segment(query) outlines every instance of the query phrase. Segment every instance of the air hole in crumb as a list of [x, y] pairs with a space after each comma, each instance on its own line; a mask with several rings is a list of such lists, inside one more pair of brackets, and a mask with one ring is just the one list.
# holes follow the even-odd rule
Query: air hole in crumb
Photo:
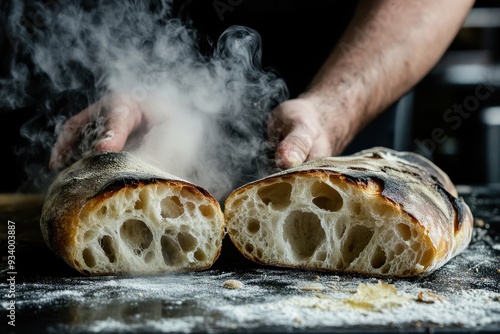
[[258, 190], [258, 195], [264, 204], [268, 205], [270, 204], [273, 208], [278, 210], [287, 208], [291, 203], [290, 199], [292, 188], [291, 184], [284, 182], [280, 182], [263, 187]]
[[421, 264], [425, 267], [427, 267], [431, 263], [434, 256], [434, 252], [430, 249], [427, 249], [423, 254], [419, 262]]
[[403, 253], [405, 249], [405, 248], [404, 244], [398, 243], [397, 243], [394, 248], [394, 253], [397, 255], [399, 255]]
[[237, 208], [242, 206], [242, 202], [246, 201], [248, 198], [249, 197], [245, 195], [243, 196], [242, 196], [234, 201], [232, 204], [233, 207]]
[[312, 256], [316, 250], [325, 239], [326, 235], [324, 230], [321, 225], [319, 217], [313, 213], [300, 211], [296, 210], [291, 212], [285, 220], [283, 231], [283, 237], [290, 245], [293, 252], [297, 258], [304, 259]]
[[379, 246], [377, 246], [374, 253], [372, 255], [371, 260], [371, 264], [372, 268], [377, 269], [381, 268], [386, 262], [387, 260], [387, 255], [383, 249]]
[[410, 227], [408, 225], [400, 223], [396, 225], [396, 229], [401, 237], [406, 241], [410, 240], [412, 235]]
[[254, 234], [259, 231], [260, 227], [260, 222], [256, 219], [250, 219], [247, 224], [247, 229], [250, 233]]
[[385, 203], [379, 204], [376, 207], [379, 215], [384, 216], [391, 215], [389, 214], [394, 213], [394, 209], [393, 206], [389, 205], [388, 204], [384, 202]]
[[106, 215], [108, 209], [107, 206], [103, 205], [100, 209], [99, 208], [98, 215]]
[[120, 235], [122, 239], [128, 247], [132, 249], [133, 252], [138, 255], [148, 248], [152, 242], [153, 238], [153, 234], [146, 224], [142, 221], [134, 219], [130, 219], [123, 223], [120, 229]]
[[95, 238], [96, 234], [94, 231], [90, 230], [89, 230], [84, 233], [84, 242], [89, 242]]
[[313, 203], [319, 208], [327, 211], [334, 212], [338, 211], [342, 208], [343, 204], [343, 199], [339, 192], [327, 184], [323, 182], [315, 182], [311, 189], [311, 193], [313, 197]]
[[150, 263], [154, 258], [154, 252], [150, 251], [148, 252], [147, 252], [144, 258], [144, 262], [146, 263]]
[[200, 205], [200, 207], [199, 208], [201, 213], [204, 217], [209, 218], [209, 219], [214, 217], [214, 211], [212, 207], [208, 205]]
[[139, 194], [139, 199], [135, 201], [134, 208], [136, 210], [142, 210], [146, 205], [146, 197], [147, 199], [146, 193], [145, 191], [141, 191]]
[[184, 252], [188, 252], [194, 250], [197, 246], [197, 240], [194, 236], [189, 233], [185, 232], [179, 232], [177, 235], [177, 239], [181, 248]]
[[418, 242], [414, 242], [416, 243], [413, 243], [411, 247], [413, 251], [417, 253], [419, 252], [421, 248], [421, 244]]
[[335, 263], [335, 267], [337, 270], [341, 270], [346, 268], [344, 261], [340, 258], [337, 261], [336, 265]]
[[316, 258], [317, 260], [322, 262], [326, 260], [327, 254], [328, 253], [321, 251], [323, 252], [318, 252], [318, 255], [317, 253]]
[[90, 248], [85, 248], [83, 251], [82, 256], [83, 254], [83, 259], [86, 265], [91, 268], [95, 266], [96, 265], [96, 261], [94, 256]]
[[259, 259], [262, 259], [263, 253], [261, 249], [257, 249], [256, 253], [256, 257]]
[[386, 274], [390, 271], [391, 267], [390, 264], [387, 264], [383, 266], [380, 271], [382, 274]]
[[363, 250], [364, 250], [371, 240], [374, 232], [370, 229], [364, 226], [360, 225], [355, 225], [350, 228], [345, 239], [344, 239], [342, 252], [344, 261], [350, 264], [354, 260], [358, 257]]
[[161, 244], [162, 254], [165, 264], [169, 266], [176, 266], [182, 263], [182, 256], [180, 248], [177, 242], [173, 240], [169, 235], [163, 235], [160, 242]]
[[178, 196], [170, 196], [163, 199], [160, 204], [161, 208], [161, 216], [164, 218], [176, 218], [180, 216], [184, 213], [184, 208]]
[[249, 253], [252, 253], [254, 250], [254, 246], [251, 244], [247, 243], [245, 246], [245, 250]]
[[188, 211], [192, 211], [194, 210], [196, 206], [195, 204], [191, 202], [187, 202], [186, 205], [186, 206], [188, 210]]
[[195, 188], [191, 187], [183, 187], [181, 191], [181, 196], [186, 198], [190, 199], [195, 202], [201, 202], [204, 198], [202, 194]]
[[201, 249], [197, 249], [194, 254], [195, 259], [199, 261], [205, 261], [207, 260], [207, 256], [203, 250]]
[[105, 235], [100, 239], [99, 244], [102, 249], [104, 252], [110, 263], [114, 263], [116, 260], [115, 248], [114, 247], [112, 238], [108, 235]]
[[352, 205], [352, 211], [357, 215], [361, 214], [362, 210], [362, 208], [361, 203], [357, 202], [354, 202]]

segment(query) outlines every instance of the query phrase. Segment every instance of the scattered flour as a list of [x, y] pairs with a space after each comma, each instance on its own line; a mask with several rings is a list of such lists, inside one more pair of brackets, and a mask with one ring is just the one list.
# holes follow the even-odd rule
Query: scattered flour
[[[86, 332], [152, 332], [171, 333], [216, 332], [259, 330], [263, 324], [269, 328], [279, 328], [287, 331], [298, 329], [366, 328], [376, 326], [390, 326], [394, 328], [415, 328], [421, 326], [472, 328], [480, 326], [500, 325], [500, 291], [484, 289], [462, 289], [453, 285], [438, 294], [443, 297], [429, 302], [419, 301], [418, 293], [437, 293], [432, 287], [434, 280], [394, 280], [387, 282], [370, 278], [326, 275], [315, 278], [311, 273], [300, 271], [255, 269], [243, 273], [211, 271], [155, 277], [117, 278], [104, 277], [92, 278], [68, 278], [58, 279], [57, 285], [50, 281], [19, 285], [19, 298], [17, 302], [19, 317], [36, 307], [41, 318], [49, 311], [71, 321], [50, 324], [51, 330], [71, 333]], [[223, 283], [230, 280], [236, 280], [242, 283], [240, 289], [226, 289]], [[436, 277], [436, 284], [442, 284], [447, 278]], [[8, 305], [2, 303], [3, 310]]]

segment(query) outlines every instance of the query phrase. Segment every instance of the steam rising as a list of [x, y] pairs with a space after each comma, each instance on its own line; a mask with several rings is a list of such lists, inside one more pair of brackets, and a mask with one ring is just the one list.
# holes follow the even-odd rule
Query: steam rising
[[[171, 0], [156, 1], [152, 4], [146, 1], [96, 1], [95, 6], [83, 7], [75, 1], [60, 0], [45, 8], [41, 3], [27, 9], [14, 0], [8, 29], [18, 55], [24, 55], [33, 62], [33, 69], [21, 62], [16, 63], [11, 78], [1, 83], [0, 100], [4, 107], [21, 107], [35, 100], [46, 123], [42, 130], [29, 123], [21, 130], [26, 138], [48, 155], [58, 132], [68, 117], [102, 98], [115, 101], [115, 108], [139, 108], [145, 112], [150, 122], [141, 141], [128, 141], [126, 148], [143, 159], [173, 174], [205, 187], [220, 199], [238, 184], [269, 173], [273, 165], [266, 155], [269, 148], [264, 135], [269, 111], [281, 101], [287, 98], [287, 90], [283, 81], [275, 73], [261, 69], [261, 47], [259, 33], [242, 26], [233, 26], [223, 33], [210, 50], [200, 50], [200, 38], [192, 28], [171, 15]], [[101, 104], [100, 116], [85, 128], [76, 157], [92, 152], [93, 145], [105, 135], [103, 131], [105, 104]], [[47, 84], [44, 98], [27, 94], [29, 84], [33, 77], [41, 77]], [[28, 9], [38, 15], [39, 26], [28, 26], [22, 23]]]

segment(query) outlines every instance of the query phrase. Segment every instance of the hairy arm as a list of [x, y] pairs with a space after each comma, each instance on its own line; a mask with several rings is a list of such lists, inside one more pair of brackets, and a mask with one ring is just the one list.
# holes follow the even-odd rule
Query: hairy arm
[[269, 129], [270, 135], [278, 139], [277, 160], [279, 166], [285, 168], [315, 158], [340, 154], [357, 133], [378, 115], [421, 80], [438, 61], [453, 40], [473, 5], [474, 0], [422, 0], [414, 1], [392, 0], [362, 0], [353, 19], [333, 51], [310, 84], [308, 89], [296, 99], [285, 101], [273, 111]]

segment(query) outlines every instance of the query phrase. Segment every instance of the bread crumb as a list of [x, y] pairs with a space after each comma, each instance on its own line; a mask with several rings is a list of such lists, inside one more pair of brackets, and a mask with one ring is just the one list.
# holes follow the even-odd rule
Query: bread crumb
[[420, 291], [417, 296], [417, 301], [426, 303], [431, 304], [440, 301], [444, 301], [447, 299], [446, 298], [440, 295], [436, 294], [426, 291]]
[[486, 225], [485, 224], [484, 220], [480, 219], [476, 219], [475, 221], [475, 225], [478, 227], [482, 228]]
[[414, 298], [413, 296], [399, 293], [395, 286], [396, 285], [385, 283], [379, 280], [377, 284], [368, 284], [360, 283], [355, 294], [351, 297], [344, 299], [344, 303], [353, 308], [354, 308], [372, 311], [380, 311], [391, 308], [398, 307], [409, 300]]
[[228, 280], [223, 283], [223, 287], [227, 289], [240, 289], [243, 287], [243, 283], [241, 281], [237, 280]]
[[316, 279], [320, 279], [320, 276], [319, 275], [315, 275], [314, 278]]

